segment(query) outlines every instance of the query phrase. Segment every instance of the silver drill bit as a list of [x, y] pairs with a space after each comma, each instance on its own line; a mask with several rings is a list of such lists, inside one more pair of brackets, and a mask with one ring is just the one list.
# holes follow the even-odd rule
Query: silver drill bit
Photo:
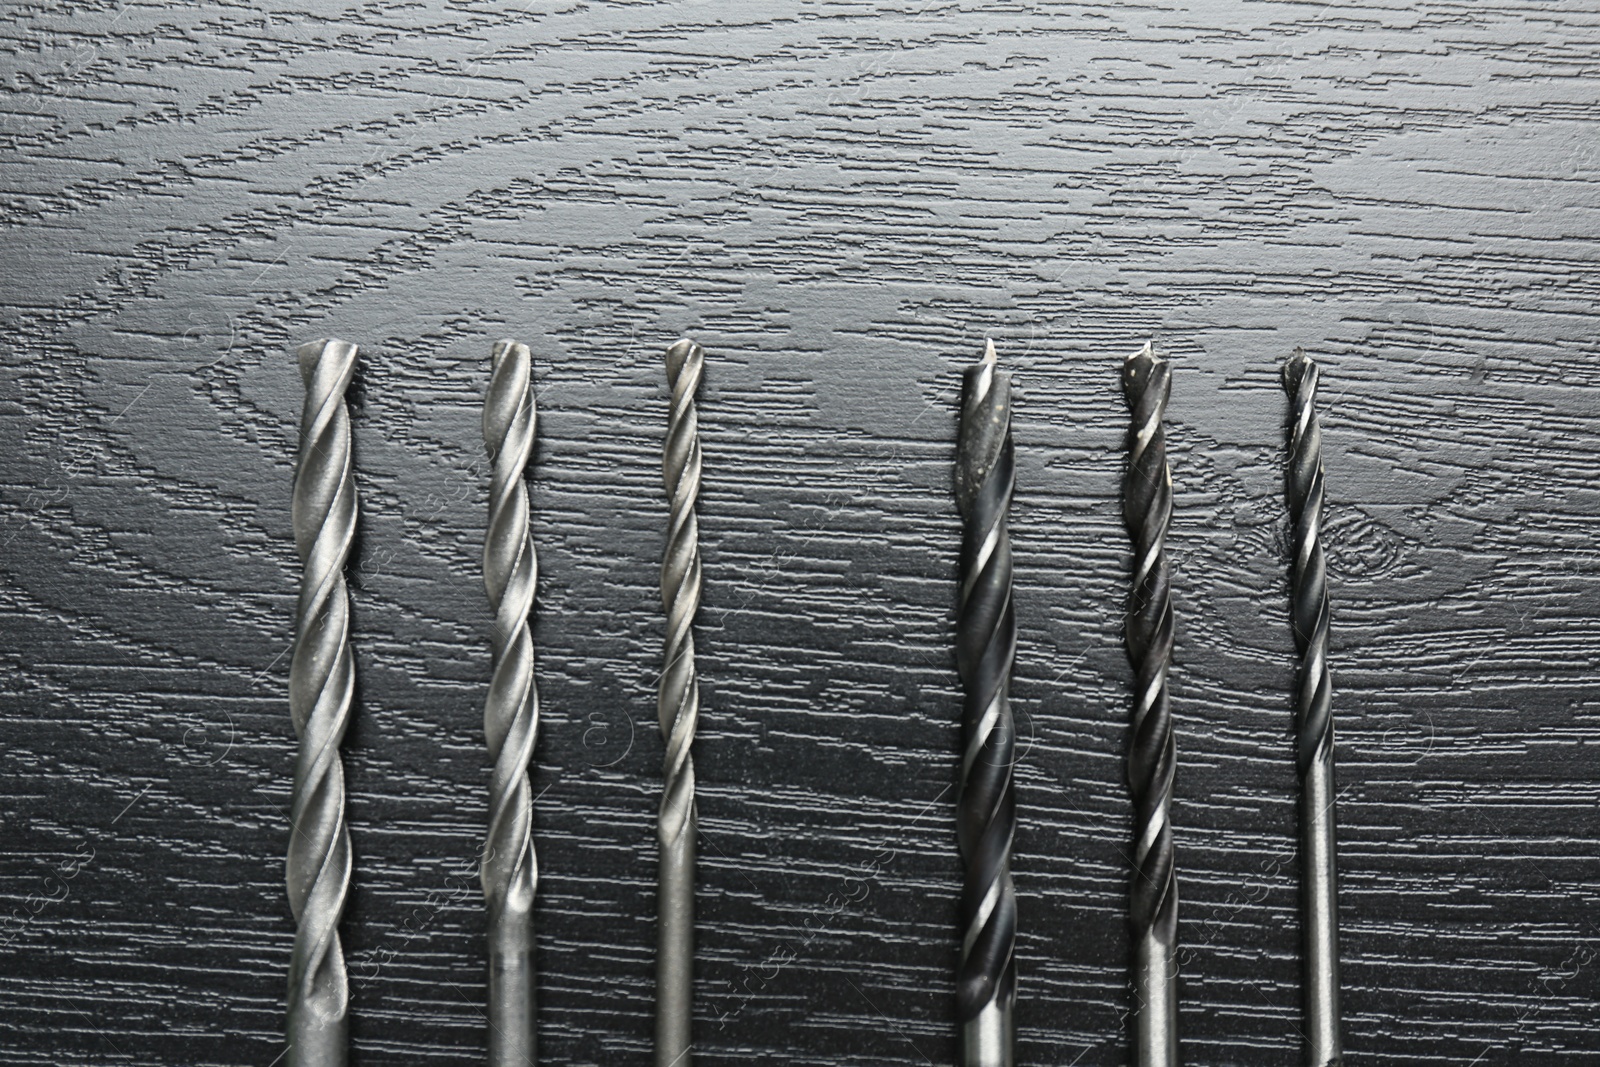
[[658, 694], [659, 725], [665, 740], [664, 789], [658, 820], [659, 846], [657, 1000], [655, 1056], [656, 1067], [689, 1067], [691, 1056], [695, 850], [696, 842], [695, 777], [691, 751], [700, 711], [692, 627], [701, 596], [701, 567], [695, 506], [700, 484], [702, 463], [695, 398], [703, 376], [704, 352], [699, 345], [684, 338], [666, 351], [666, 371], [672, 394], [663, 463], [664, 485], [669, 498], [669, 527], [661, 574], [663, 607], [667, 617], [664, 663]]
[[957, 627], [957, 667], [964, 686], [964, 749], [958, 805], [958, 841], [966, 869], [960, 912], [963, 930], [957, 986], [957, 1008], [962, 1027], [962, 1061], [965, 1067], [1012, 1067], [1014, 1039], [1016, 900], [1011, 871], [1011, 852], [1016, 823], [1013, 772], [1016, 736], [1007, 690], [1018, 637], [1012, 597], [1012, 562], [1008, 530], [1008, 513], [1014, 486], [1014, 455], [1010, 428], [1011, 392], [1009, 375], [996, 370], [996, 352], [991, 340], [981, 362], [965, 372], [955, 479], [956, 498], [963, 517], [962, 580]]
[[1301, 888], [1304, 994], [1306, 1028], [1305, 1061], [1311, 1067], [1328, 1067], [1342, 1062], [1338, 971], [1333, 744], [1330, 677], [1327, 656], [1330, 618], [1324, 552], [1319, 532], [1325, 491], [1315, 396], [1319, 377], [1317, 365], [1297, 348], [1283, 367], [1283, 384], [1290, 398], [1289, 441], [1286, 494], [1293, 525], [1291, 596], [1293, 629], [1300, 659], [1297, 690], [1297, 767], [1302, 783], [1300, 806]]
[[535, 986], [533, 908], [538, 873], [531, 833], [532, 804], [528, 771], [537, 737], [538, 699], [534, 676], [534, 652], [529, 619], [536, 595], [537, 560], [529, 529], [529, 497], [524, 476], [534, 445], [536, 422], [529, 347], [509, 339], [493, 345], [491, 374], [483, 411], [483, 436], [492, 465], [488, 524], [483, 557], [486, 592], [495, 614], [492, 678], [484, 712], [484, 728], [492, 765], [488, 836], [479, 871], [488, 909], [488, 1061], [491, 1067], [526, 1067], [536, 1062]]
[[297, 926], [289, 972], [286, 1063], [291, 1067], [340, 1067], [347, 1059], [348, 978], [338, 931], [351, 873], [351, 848], [345, 816], [344, 778], [339, 748], [350, 721], [355, 670], [349, 643], [349, 603], [344, 572], [355, 530], [358, 509], [352, 467], [351, 427], [344, 397], [354, 370], [357, 346], [336, 340], [322, 340], [299, 346], [298, 361], [306, 389], [292, 497], [292, 523], [297, 549], [304, 568], [298, 601], [289, 686], [292, 721], [299, 740], [290, 814], [291, 835], [286, 864], [287, 891]]
[[1170, 811], [1175, 773], [1175, 751], [1167, 684], [1174, 630], [1170, 591], [1170, 572], [1164, 548], [1172, 512], [1172, 490], [1162, 422], [1170, 392], [1170, 365], [1148, 344], [1125, 361], [1122, 383], [1130, 410], [1129, 461], [1124, 488], [1124, 520], [1134, 546], [1132, 586], [1125, 624], [1125, 640], [1134, 675], [1134, 698], [1128, 754], [1128, 777], [1135, 810], [1133, 870], [1130, 888], [1130, 927], [1134, 939], [1133, 1002], [1133, 1067], [1174, 1067], [1178, 1062], [1176, 986], [1176, 938], [1178, 898]]

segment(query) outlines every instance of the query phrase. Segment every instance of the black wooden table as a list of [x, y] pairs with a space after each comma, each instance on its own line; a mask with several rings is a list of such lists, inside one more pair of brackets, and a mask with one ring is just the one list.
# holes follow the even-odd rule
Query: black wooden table
[[644, 1064], [651, 1025], [661, 551], [665, 344], [689, 331], [709, 348], [704, 431], [699, 1048], [702, 1063], [940, 1064], [952, 1062], [958, 693], [951, 651], [958, 523], [950, 489], [959, 372], [992, 334], [1016, 379], [1019, 789], [1020, 1059], [1032, 1065], [1125, 1062], [1127, 788], [1121, 358], [1153, 335], [1176, 362], [1172, 417], [1183, 1033], [1189, 1063], [1282, 1066], [1298, 1057], [1297, 926], [1279, 361], [1304, 344], [1324, 365], [1348, 1060], [1359, 1065], [1600, 1063], [1596, 864], [1600, 795], [1596, 518], [1600, 506], [1600, 365], [1595, 361], [1600, 17], [1569, 4], [513, 4], [429, 1], [412, 5], [17, 4], [6, 9], [0, 481], [0, 1063], [270, 1064], [279, 1053], [291, 923], [282, 881], [293, 743], [285, 685], [297, 577], [287, 506], [301, 390], [290, 346], [330, 334], [363, 346], [353, 414], [363, 516], [352, 580], [361, 693], [345, 756], [357, 864], [345, 929], [359, 1064], [471, 1064], [483, 1054], [484, 924], [474, 858], [485, 827], [488, 613], [478, 568], [488, 479], [478, 423], [491, 339], [512, 334], [534, 345], [542, 413], [533, 495], [541, 560], [538, 798], [543, 1053], [559, 1065]]

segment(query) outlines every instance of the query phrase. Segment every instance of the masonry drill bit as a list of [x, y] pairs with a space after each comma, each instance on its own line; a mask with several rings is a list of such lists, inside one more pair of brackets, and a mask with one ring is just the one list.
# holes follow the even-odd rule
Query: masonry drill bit
[[957, 987], [958, 1016], [962, 1025], [962, 1059], [965, 1067], [1012, 1067], [1014, 1039], [1016, 900], [1011, 871], [1011, 851], [1016, 823], [1013, 772], [1016, 736], [1007, 690], [1018, 637], [1012, 597], [1012, 564], [1007, 517], [1014, 487], [1014, 453], [1010, 430], [1011, 392], [1009, 375], [996, 369], [996, 350], [990, 340], [982, 361], [965, 371], [954, 489], [964, 523], [961, 557], [962, 580], [957, 627], [957, 666], [964, 688], [964, 748], [958, 804], [958, 842], [966, 869], [960, 911], [963, 929]]
[[701, 479], [702, 458], [695, 399], [704, 371], [704, 352], [700, 345], [684, 338], [666, 351], [666, 371], [672, 394], [663, 465], [664, 485], [669, 498], [669, 527], [661, 574], [662, 601], [667, 620], [664, 662], [658, 693], [659, 725], [665, 740], [664, 787], [658, 822], [659, 843], [657, 1001], [655, 1060], [657, 1067], [689, 1067], [691, 1059], [695, 850], [697, 831], [694, 770], [691, 752], [699, 715], [699, 695], [692, 628], [701, 597], [701, 563], [695, 507]]
[[486, 592], [495, 614], [492, 678], [484, 712], [484, 730], [493, 767], [491, 774], [488, 836], [479, 871], [488, 909], [488, 1061], [491, 1067], [528, 1067], [536, 1062], [535, 987], [533, 909], [538, 873], [531, 832], [532, 806], [528, 771], [537, 736], [538, 699], [534, 676], [534, 651], [529, 620], [537, 589], [537, 558], [529, 530], [529, 497], [524, 475], [534, 446], [536, 423], [529, 347], [509, 339], [493, 345], [490, 381], [483, 410], [483, 435], [492, 466], [488, 524], [483, 557]]
[[348, 994], [347, 976], [338, 929], [351, 875], [351, 848], [345, 816], [344, 778], [339, 748], [350, 721], [355, 671], [349, 642], [349, 603], [344, 572], [356, 525], [358, 509], [352, 468], [351, 429], [344, 396], [354, 370], [357, 346], [336, 340], [322, 340], [299, 346], [298, 361], [306, 389], [292, 497], [292, 526], [303, 569], [289, 679], [291, 715], [299, 741], [290, 814], [291, 835], [286, 864], [287, 891], [297, 926], [289, 970], [286, 1063], [291, 1067], [341, 1067], [346, 1062]]
[[1330, 618], [1325, 559], [1320, 532], [1324, 493], [1324, 474], [1315, 399], [1319, 370], [1300, 348], [1295, 350], [1283, 367], [1283, 384], [1290, 398], [1286, 495], [1293, 525], [1291, 596], [1293, 630], [1300, 660], [1297, 683], [1297, 766], [1302, 785], [1300, 803], [1301, 887], [1306, 1063], [1312, 1067], [1328, 1067], [1342, 1063], [1338, 971], [1333, 746], [1330, 675], [1327, 659]]
[[1130, 410], [1129, 461], [1124, 488], [1124, 520], [1134, 546], [1132, 586], [1125, 624], [1125, 640], [1135, 679], [1127, 774], [1135, 810], [1133, 869], [1130, 888], [1130, 927], [1134, 939], [1133, 996], [1133, 1067], [1175, 1067], [1178, 1062], [1176, 998], [1176, 935], [1178, 898], [1170, 812], [1175, 772], [1175, 751], [1167, 684], [1174, 634], [1169, 567], [1164, 548], [1172, 511], [1172, 490], [1162, 422], [1170, 392], [1170, 365], [1148, 344], [1125, 361], [1122, 383]]

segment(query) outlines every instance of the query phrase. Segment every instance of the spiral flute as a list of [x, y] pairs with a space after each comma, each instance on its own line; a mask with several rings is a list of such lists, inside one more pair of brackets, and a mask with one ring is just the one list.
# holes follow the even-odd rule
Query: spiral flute
[[700, 711], [692, 627], [701, 597], [701, 563], [695, 507], [700, 485], [702, 462], [695, 398], [704, 374], [704, 352], [700, 345], [684, 338], [666, 351], [666, 372], [672, 395], [663, 464], [664, 485], [669, 499], [669, 527], [661, 574], [662, 603], [667, 618], [664, 661], [658, 696], [659, 725], [665, 740], [664, 787], [658, 822], [659, 843], [657, 1001], [655, 1056], [656, 1067], [690, 1067], [691, 1040], [695, 851], [696, 842], [695, 777], [691, 751]]
[[1327, 656], [1330, 618], [1325, 557], [1320, 532], [1324, 495], [1324, 474], [1315, 401], [1319, 372], [1316, 364], [1297, 348], [1283, 366], [1283, 383], [1290, 400], [1286, 496], [1293, 527], [1291, 613], [1298, 656], [1296, 754], [1302, 784], [1300, 806], [1301, 886], [1306, 1065], [1326, 1067], [1342, 1063], [1338, 970], [1333, 745], [1330, 677]]
[[1133, 991], [1133, 1062], [1136, 1067], [1175, 1067], [1178, 1061], [1176, 995], [1176, 935], [1178, 898], [1170, 811], [1175, 777], [1175, 750], [1167, 683], [1172, 654], [1174, 627], [1165, 543], [1172, 512], [1172, 485], [1166, 457], [1163, 419], [1170, 392], [1170, 365], [1148, 344], [1125, 361], [1122, 384], [1130, 410], [1129, 461], [1124, 488], [1124, 519], [1134, 547], [1132, 587], [1125, 623], [1125, 640], [1134, 675], [1134, 697], [1128, 755], [1128, 778], [1135, 811], [1133, 865], [1130, 892], [1130, 925], [1134, 940]]
[[1012, 597], [1012, 563], [1007, 516], [1014, 488], [1014, 454], [1010, 430], [1011, 392], [1009, 375], [996, 370], [996, 352], [991, 340], [981, 362], [965, 372], [955, 483], [956, 500], [963, 518], [962, 579], [957, 626], [957, 666], [964, 688], [964, 745], [958, 806], [958, 842], [966, 870], [960, 912], [963, 928], [957, 986], [957, 1008], [962, 1027], [962, 1057], [965, 1067], [1011, 1067], [1014, 1042], [1016, 899], [1011, 870], [1011, 850], [1016, 824], [1013, 770], [1016, 736], [1007, 690], [1018, 637]]
[[322, 340], [299, 346], [298, 361], [306, 389], [292, 497], [292, 526], [303, 569], [289, 679], [290, 714], [299, 740], [290, 814], [291, 835], [286, 864], [287, 891], [297, 926], [289, 971], [286, 1063], [291, 1067], [338, 1067], [347, 1061], [348, 982], [338, 929], [347, 894], [351, 871], [351, 849], [345, 814], [344, 778], [339, 748], [351, 718], [354, 668], [349, 641], [350, 612], [344, 571], [355, 530], [358, 509], [352, 467], [351, 427], [344, 397], [354, 370], [357, 346], [336, 340]]
[[495, 615], [493, 643], [494, 668], [484, 712], [484, 729], [492, 765], [488, 836], [479, 871], [488, 909], [488, 1061], [491, 1067], [526, 1067], [536, 1062], [535, 989], [533, 909], [538, 873], [531, 832], [532, 804], [528, 771], [537, 735], [538, 709], [530, 619], [537, 586], [537, 560], [529, 529], [530, 507], [525, 475], [534, 445], [536, 422], [529, 347], [509, 339], [493, 345], [490, 380], [483, 410], [483, 435], [492, 466], [488, 522], [483, 561], [486, 591]]

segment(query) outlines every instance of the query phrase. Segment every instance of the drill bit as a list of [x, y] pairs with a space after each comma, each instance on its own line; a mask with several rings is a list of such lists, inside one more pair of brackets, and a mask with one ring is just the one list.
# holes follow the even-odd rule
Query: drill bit
[[483, 410], [483, 435], [492, 466], [488, 523], [483, 560], [486, 591], [495, 616], [493, 639], [493, 673], [484, 711], [484, 728], [492, 765], [488, 836], [479, 871], [488, 911], [488, 1061], [491, 1067], [522, 1067], [536, 1063], [535, 990], [533, 908], [538, 869], [531, 834], [532, 803], [528, 770], [537, 736], [538, 700], [534, 677], [534, 653], [529, 620], [536, 594], [537, 560], [529, 529], [529, 496], [524, 477], [534, 444], [536, 424], [529, 347], [504, 339], [493, 346], [490, 379]]
[[299, 742], [293, 787], [286, 875], [288, 896], [297, 927], [289, 969], [286, 1061], [289, 1067], [340, 1067], [347, 1059], [348, 982], [338, 929], [351, 875], [351, 848], [345, 816], [344, 778], [339, 748], [350, 721], [355, 670], [349, 643], [349, 604], [344, 571], [355, 530], [358, 509], [352, 467], [351, 428], [344, 396], [354, 370], [357, 346], [337, 340], [322, 340], [299, 346], [298, 360], [306, 391], [292, 494], [292, 522], [297, 550], [304, 568], [298, 600], [289, 685], [291, 716]]
[[1167, 684], [1173, 645], [1173, 615], [1170, 596], [1170, 571], [1164, 548], [1172, 512], [1172, 490], [1162, 422], [1170, 392], [1170, 365], [1148, 344], [1124, 362], [1123, 385], [1130, 411], [1129, 464], [1124, 485], [1124, 520], [1134, 546], [1132, 586], [1125, 623], [1125, 640], [1134, 675], [1134, 700], [1128, 752], [1128, 778], [1135, 810], [1133, 870], [1130, 887], [1130, 924], [1134, 942], [1133, 991], [1133, 1062], [1136, 1067], [1174, 1067], [1177, 1063], [1176, 964], [1177, 891], [1170, 811], [1175, 773], [1175, 751]]
[[963, 520], [962, 579], [957, 628], [957, 666], [964, 688], [964, 744], [958, 805], [958, 843], [966, 867], [960, 914], [964, 928], [957, 982], [957, 1008], [962, 1027], [962, 1059], [965, 1067], [1011, 1067], [1014, 1037], [1016, 900], [1011, 871], [1011, 851], [1016, 823], [1013, 772], [1016, 736], [1007, 690], [1018, 637], [1012, 597], [1012, 562], [1008, 530], [1008, 513], [1014, 486], [1014, 454], [1010, 428], [1011, 392], [1009, 375], [996, 370], [996, 351], [990, 340], [982, 361], [965, 371], [954, 489]]
[[666, 371], [671, 390], [669, 421], [664, 447], [663, 480], [669, 499], [669, 527], [661, 573], [662, 601], [667, 619], [664, 662], [658, 693], [658, 718], [665, 742], [664, 789], [658, 819], [659, 848], [657, 998], [655, 1061], [658, 1067], [690, 1067], [691, 1041], [695, 851], [697, 831], [694, 770], [691, 752], [700, 710], [692, 627], [701, 596], [701, 563], [695, 507], [700, 485], [702, 461], [695, 398], [703, 376], [704, 352], [700, 345], [683, 338], [666, 351]]
[[1293, 525], [1291, 596], [1293, 631], [1300, 660], [1297, 689], [1297, 769], [1302, 782], [1300, 810], [1301, 886], [1306, 1063], [1312, 1067], [1328, 1067], [1342, 1063], [1338, 972], [1333, 751], [1331, 684], [1327, 659], [1330, 617], [1325, 558], [1320, 532], [1324, 493], [1324, 474], [1315, 401], [1319, 367], [1297, 347], [1283, 367], [1283, 384], [1290, 398], [1286, 495]]

